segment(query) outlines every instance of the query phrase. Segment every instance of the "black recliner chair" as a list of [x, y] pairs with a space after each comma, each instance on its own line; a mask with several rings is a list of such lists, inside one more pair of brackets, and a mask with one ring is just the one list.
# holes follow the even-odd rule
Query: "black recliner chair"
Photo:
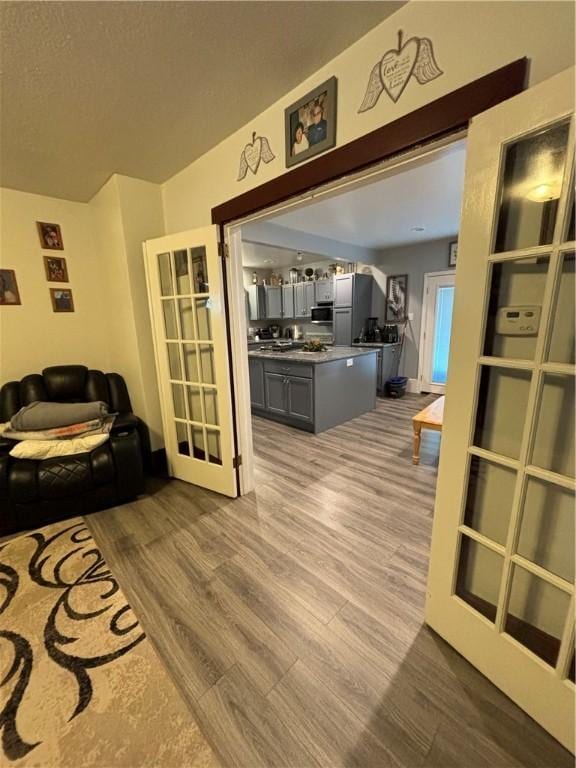
[[103, 372], [78, 365], [48, 367], [40, 374], [26, 375], [22, 380], [5, 383], [0, 392], [0, 422], [7, 422], [22, 407], [34, 401], [75, 402], [103, 401], [108, 404], [110, 412], [118, 412], [108, 441], [92, 452], [43, 460], [15, 459], [8, 454], [15, 441], [0, 437], [0, 535], [41, 526], [47, 523], [121, 504], [134, 498], [144, 490], [143, 458], [149, 451], [148, 431], [143, 422], [133, 414], [126, 384], [120, 374]]

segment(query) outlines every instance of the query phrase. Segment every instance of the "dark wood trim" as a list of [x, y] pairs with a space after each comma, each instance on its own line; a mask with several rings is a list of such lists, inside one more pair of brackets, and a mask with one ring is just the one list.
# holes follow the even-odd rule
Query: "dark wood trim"
[[212, 209], [212, 223], [222, 225], [304, 193], [309, 190], [381, 162], [398, 153], [465, 128], [472, 117], [522, 92], [526, 86], [528, 67], [528, 58], [524, 57], [474, 81], [406, 115], [301, 166], [225, 202]]

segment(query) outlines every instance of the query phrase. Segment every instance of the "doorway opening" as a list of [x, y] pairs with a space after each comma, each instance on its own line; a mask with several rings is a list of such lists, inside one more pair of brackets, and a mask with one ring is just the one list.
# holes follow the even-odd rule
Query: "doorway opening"
[[446, 272], [426, 273], [424, 278], [423, 307], [420, 344], [419, 374], [420, 392], [444, 394], [447, 380], [455, 289], [455, 274], [453, 270]]
[[[461, 133], [359, 176], [311, 193], [306, 200], [294, 201], [228, 227], [231, 278], [230, 305], [242, 316], [233, 325], [232, 347], [235, 360], [240, 451], [242, 455], [241, 493], [253, 489], [252, 419], [267, 419], [295, 430], [319, 433], [376, 409], [390, 395], [407, 392], [410, 398], [423, 392], [441, 394], [446, 380], [452, 303], [443, 300], [432, 356], [437, 369], [431, 379], [443, 378], [438, 387], [422, 388], [423, 370], [422, 328], [428, 317], [424, 297], [426, 275], [444, 271], [454, 280], [455, 269], [450, 267], [450, 245], [457, 240], [466, 154], [465, 136]], [[293, 367], [308, 360], [302, 353], [302, 345], [313, 343], [334, 357], [340, 350], [342, 361], [316, 378], [314, 367]], [[438, 434], [429, 435], [424, 461], [438, 464]], [[369, 368], [368, 358], [373, 359], [373, 385], [365, 385], [371, 369], [360, 375], [360, 368]], [[411, 456], [410, 439], [402, 449]], [[366, 359], [352, 359], [351, 349]], [[417, 400], [423, 408], [432, 398]], [[333, 389], [322, 382], [332, 378]], [[351, 379], [352, 367], [358, 375]]]

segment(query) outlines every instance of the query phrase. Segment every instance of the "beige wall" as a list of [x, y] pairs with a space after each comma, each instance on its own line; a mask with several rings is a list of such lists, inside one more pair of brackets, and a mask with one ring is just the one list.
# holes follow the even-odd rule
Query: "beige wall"
[[[0, 383], [40, 371], [47, 366], [63, 364], [84, 364], [95, 369], [108, 369], [111, 361], [107, 325], [101, 321], [105, 286], [94, 238], [94, 223], [88, 205], [5, 189], [0, 189], [0, 267], [15, 270], [22, 304], [18, 306], [0, 306]], [[64, 251], [48, 251], [41, 248], [35, 221], [55, 222], [61, 226], [64, 246]], [[70, 282], [49, 284], [46, 279], [43, 258], [44, 253], [65, 257]], [[72, 289], [75, 308], [73, 313], [53, 313], [48, 287], [68, 287]]]
[[[322, 81], [334, 75], [338, 78], [337, 146], [342, 145], [522, 56], [530, 57], [530, 85], [535, 84], [572, 65], [574, 61], [574, 8], [571, 3], [537, 2], [436, 2], [432, 1], [409, 3], [260, 115], [248, 124], [165, 183], [163, 190], [167, 233], [210, 224], [210, 211], [212, 207], [286, 172], [284, 160], [284, 108]], [[413, 35], [429, 37], [433, 41], [436, 57], [444, 75], [423, 86], [412, 78], [396, 105], [383, 93], [374, 109], [362, 114], [356, 113], [365, 91], [370, 71], [386, 50], [396, 46], [398, 29], [403, 29], [405, 38]], [[277, 159], [268, 164], [262, 163], [256, 176], [249, 172], [243, 182], [236, 182], [240, 154], [253, 130], [269, 139]]]

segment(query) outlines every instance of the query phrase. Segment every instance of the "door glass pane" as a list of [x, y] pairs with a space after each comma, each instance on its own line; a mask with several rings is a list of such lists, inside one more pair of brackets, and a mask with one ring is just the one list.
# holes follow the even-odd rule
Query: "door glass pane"
[[173, 295], [172, 275], [171, 264], [171, 257], [170, 253], [165, 253], [161, 254], [158, 254], [158, 261], [161, 295], [168, 296]]
[[517, 551], [522, 556], [572, 583], [574, 576], [574, 556], [575, 522], [574, 494], [565, 488], [534, 478], [529, 478], [523, 507]]
[[217, 396], [217, 389], [203, 388], [205, 411], [206, 423], [214, 425], [218, 425], [219, 423], [218, 419]]
[[172, 388], [174, 409], [174, 414], [176, 418], [186, 419], [186, 414], [184, 402], [184, 390], [182, 384], [172, 384]]
[[565, 163], [569, 124], [564, 122], [513, 143], [507, 147], [504, 164], [501, 201], [497, 228], [495, 252], [503, 252], [552, 243]]
[[492, 621], [495, 621], [500, 586], [503, 558], [490, 549], [465, 536], [462, 535], [457, 578], [456, 594], [475, 609]]
[[216, 384], [215, 380], [213, 352], [212, 346], [206, 345], [199, 345], [202, 373], [202, 382], [208, 384]]
[[441, 384], [446, 384], [450, 342], [454, 295], [454, 286], [442, 286], [437, 289], [436, 298], [435, 327], [434, 332], [432, 364], [432, 383]]
[[200, 380], [198, 356], [196, 346], [189, 344], [184, 344], [183, 347], [184, 362], [185, 366], [186, 380], [190, 382], [199, 382]]
[[546, 256], [495, 263], [492, 268], [489, 303], [484, 348], [484, 355], [522, 359], [533, 359], [540, 322], [540, 315], [549, 260]]
[[576, 678], [575, 652], [573, 650], [572, 654], [572, 658], [569, 669], [568, 675], [568, 679], [569, 679], [574, 683], [576, 682], [575, 678]]
[[162, 305], [164, 320], [165, 334], [167, 339], [177, 339], [178, 337], [174, 304], [174, 300], [163, 300]]
[[553, 374], [546, 374], [544, 378], [542, 394], [537, 420], [534, 444], [532, 452], [532, 464], [571, 477], [575, 477], [574, 454], [574, 419], [575, 397], [574, 378], [570, 376]]
[[575, 256], [573, 252], [564, 254], [558, 294], [553, 317], [551, 338], [548, 356], [548, 361], [575, 364], [575, 329], [576, 325], [575, 306], [576, 283], [575, 278]]
[[172, 343], [167, 343], [170, 377], [172, 379], [182, 379], [181, 367], [178, 344]]
[[191, 340], [196, 338], [192, 313], [192, 299], [178, 299], [182, 338]]
[[196, 299], [195, 301], [198, 332], [198, 338], [207, 341], [212, 340], [210, 310], [211, 299]]
[[498, 543], [505, 545], [516, 479], [516, 472], [512, 470], [476, 457], [472, 457], [470, 467], [464, 523], [482, 534]]
[[206, 253], [204, 246], [192, 248], [191, 253], [192, 264], [193, 286], [193, 293], [208, 293], [209, 289], [207, 272]]
[[220, 440], [220, 435], [219, 431], [207, 429], [206, 431], [206, 435], [208, 450], [208, 462], [220, 465], [222, 464]]
[[513, 565], [511, 592], [504, 630], [552, 666], [556, 664], [561, 639], [570, 599], [568, 594], [517, 565]]
[[178, 453], [182, 455], [190, 456], [190, 448], [188, 436], [188, 432], [186, 424], [179, 422], [175, 422], [176, 426], [177, 442]]
[[187, 386], [188, 396], [189, 414], [190, 420], [202, 423], [203, 422], [201, 405], [201, 392], [200, 387], [196, 386]]
[[531, 376], [531, 372], [501, 368], [482, 366], [475, 429], [474, 445], [513, 458], [518, 458], [527, 405]]
[[175, 251], [174, 255], [176, 282], [176, 289], [178, 294], [187, 294], [191, 293], [190, 285], [190, 281], [188, 269], [188, 260], [187, 251], [184, 249], [182, 250]]
[[574, 202], [574, 180], [573, 178], [571, 186], [572, 189], [571, 200], [568, 213], [568, 224], [566, 236], [566, 241], [572, 241], [576, 240], [576, 208]]
[[206, 455], [205, 450], [203, 428], [191, 425], [190, 430], [191, 430], [193, 454], [193, 458], [204, 460]]

